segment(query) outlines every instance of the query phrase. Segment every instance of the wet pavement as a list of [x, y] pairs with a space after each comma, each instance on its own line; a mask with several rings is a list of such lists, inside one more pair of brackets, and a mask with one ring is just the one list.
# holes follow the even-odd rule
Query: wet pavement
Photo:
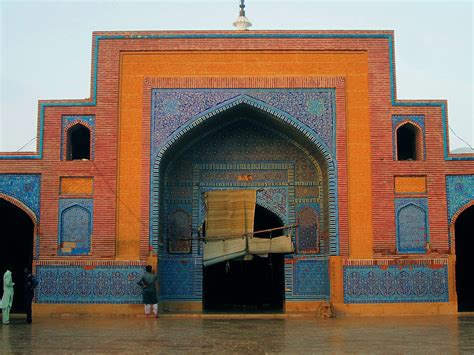
[[187, 353], [245, 353], [259, 354], [272, 353], [299, 354], [318, 353], [365, 353], [394, 354], [417, 353], [474, 353], [474, 314], [455, 316], [408, 316], [386, 317], [342, 317], [327, 319], [298, 316], [290, 317], [283, 315], [224, 316], [219, 315], [195, 316], [165, 315], [158, 319], [141, 317], [117, 317], [113, 318], [69, 317], [36, 318], [30, 326], [23, 318], [14, 317], [9, 326], [1, 326], [0, 353], [36, 353], [40, 354], [73, 353], [160, 353], [164, 354]]

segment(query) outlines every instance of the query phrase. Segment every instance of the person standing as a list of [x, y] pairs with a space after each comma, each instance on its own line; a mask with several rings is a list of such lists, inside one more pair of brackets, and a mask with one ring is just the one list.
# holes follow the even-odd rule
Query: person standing
[[156, 283], [158, 278], [157, 274], [152, 273], [152, 267], [149, 265], [146, 266], [146, 271], [141, 278], [138, 283], [142, 288], [143, 292], [143, 301], [145, 309], [145, 315], [148, 316], [150, 315], [151, 306], [153, 306], [153, 311], [155, 318], [158, 318], [158, 305], [156, 291]]
[[14, 284], [12, 281], [12, 267], [7, 267], [7, 269], [3, 276], [3, 294], [1, 302], [2, 312], [2, 323], [8, 326], [10, 318], [10, 310], [12, 306], [14, 291], [14, 287], [13, 289]]
[[32, 323], [32, 301], [34, 297], [34, 291], [36, 287], [38, 284], [38, 282], [34, 275], [33, 275], [28, 267], [25, 267], [24, 270], [25, 277], [24, 280], [24, 298], [26, 307], [27, 321], [28, 323]]

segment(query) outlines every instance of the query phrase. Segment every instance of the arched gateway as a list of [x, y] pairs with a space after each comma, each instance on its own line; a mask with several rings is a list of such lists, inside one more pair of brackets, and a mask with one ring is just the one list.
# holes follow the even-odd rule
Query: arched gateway
[[472, 272], [474, 265], [474, 261], [471, 254], [474, 246], [474, 203], [471, 204], [462, 209], [456, 216], [454, 222], [455, 244], [456, 266], [456, 288], [458, 303], [458, 311], [474, 311], [474, 285], [472, 281]]
[[[0, 255], [0, 273], [2, 277], [7, 267], [13, 267], [12, 274], [14, 285], [15, 300], [12, 310], [14, 312], [25, 312], [25, 306], [23, 300], [23, 270], [25, 267], [32, 268], [34, 235], [36, 234], [36, 217], [31, 210], [18, 200], [6, 195], [0, 193], [0, 224], [2, 227]], [[3, 290], [3, 277], [0, 281]]]
[[[178, 302], [186, 300], [203, 301], [205, 308], [261, 308], [282, 309], [284, 300], [329, 300], [328, 256], [337, 254], [337, 213], [335, 183], [336, 170], [328, 145], [310, 128], [288, 114], [250, 96], [252, 92], [238, 95], [202, 113], [198, 113], [182, 128], [171, 135], [158, 151], [153, 170], [152, 229], [152, 243], [159, 246], [159, 267], [161, 280], [161, 296], [163, 301]], [[296, 253], [283, 255], [272, 264], [272, 257], [263, 263], [276, 267], [269, 275], [280, 286], [274, 287], [274, 295], [264, 294], [269, 302], [259, 302], [259, 296], [249, 297], [255, 290], [259, 273], [265, 279], [261, 260], [229, 262], [202, 269], [203, 243], [200, 238], [200, 228], [205, 219], [204, 193], [215, 190], [237, 190], [254, 188], [257, 192], [257, 204], [282, 221], [282, 225], [299, 225], [287, 230], [292, 236]], [[215, 301], [219, 282], [223, 286], [229, 277], [234, 277], [234, 283], [245, 284], [247, 278], [248, 292], [241, 290], [239, 298], [231, 297], [225, 302]], [[155, 119], [160, 119], [160, 111], [171, 102], [155, 95]], [[312, 280], [299, 278], [299, 268], [305, 268], [312, 276]], [[269, 224], [270, 215], [259, 216], [258, 224], [263, 225]], [[311, 102], [311, 92], [302, 93], [295, 90], [292, 95], [305, 94], [307, 102]], [[236, 276], [231, 276], [239, 266], [242, 271]], [[333, 105], [330, 99], [322, 104]]]

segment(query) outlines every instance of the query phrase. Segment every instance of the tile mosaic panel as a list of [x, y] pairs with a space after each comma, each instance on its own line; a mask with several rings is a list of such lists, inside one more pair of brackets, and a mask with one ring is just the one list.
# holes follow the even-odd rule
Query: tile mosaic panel
[[91, 242], [93, 223], [93, 199], [59, 199], [59, 224], [58, 229], [59, 255], [86, 255], [90, 253], [91, 247]]
[[159, 259], [160, 281], [160, 296], [162, 300], [181, 300], [200, 299], [201, 297], [197, 291], [202, 287], [199, 285], [195, 285], [196, 275], [196, 268], [202, 268], [202, 262], [200, 259], [188, 258], [165, 258], [163, 257]]
[[37, 174], [0, 174], [0, 193], [7, 195], [21, 202], [35, 213], [38, 222], [40, 217], [40, 197], [41, 175]]
[[333, 152], [335, 148], [334, 128], [335, 114], [335, 89], [330, 89], [153, 89], [152, 96], [152, 107], [153, 125], [152, 132], [154, 152], [151, 156], [156, 157], [156, 149], [165, 143], [168, 137], [179, 128], [200, 114], [223, 105], [235, 99], [245, 96], [260, 103], [282, 111], [296, 118], [302, 123], [313, 129]]
[[81, 303], [142, 303], [142, 293], [141, 289], [137, 284], [138, 280], [144, 272], [143, 268], [138, 266], [97, 266], [93, 268], [77, 266], [69, 266], [48, 265], [44, 266], [37, 266], [36, 273], [39, 282], [36, 294], [36, 303]]
[[405, 303], [418, 302], [449, 302], [448, 283], [448, 274], [447, 265], [435, 267], [430, 267], [426, 265], [412, 265], [403, 267], [396, 265], [388, 266], [344, 266], [344, 303], [394, 303], [401, 302]]
[[315, 203], [309, 204], [298, 204], [296, 214], [297, 234], [296, 238], [297, 244], [297, 249], [298, 253], [319, 253], [319, 237], [318, 233], [321, 228], [319, 215], [320, 213], [320, 205]]
[[168, 249], [170, 253], [191, 253], [191, 240], [185, 240], [192, 237], [192, 223], [191, 214], [184, 209], [173, 209], [168, 218], [168, 230], [167, 228], [168, 236], [167, 234], [168, 242]]
[[327, 259], [298, 259], [294, 261], [293, 270], [293, 292], [291, 295], [287, 295], [287, 298], [292, 299], [328, 300], [330, 296], [328, 261]]
[[474, 201], [474, 175], [451, 175], [446, 177], [446, 185], [448, 208], [448, 223], [451, 223], [454, 216], [461, 208], [465, 206]]
[[426, 198], [395, 198], [396, 224], [397, 251], [400, 253], [426, 253], [426, 247], [429, 240], [428, 209], [428, 202]]

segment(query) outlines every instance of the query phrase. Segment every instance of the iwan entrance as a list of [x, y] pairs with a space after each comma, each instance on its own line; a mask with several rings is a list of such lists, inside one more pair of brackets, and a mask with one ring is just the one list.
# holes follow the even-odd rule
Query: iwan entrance
[[[206, 114], [207, 119], [187, 130], [163, 150], [153, 169], [152, 212], [156, 218], [152, 231], [156, 231], [160, 278], [160, 296], [164, 310], [202, 310], [212, 312], [279, 312], [289, 309], [291, 302], [319, 302], [329, 299], [328, 259], [330, 252], [330, 196], [329, 181], [333, 176], [328, 165], [328, 155], [296, 128], [297, 123], [289, 124], [248, 104], [239, 104], [223, 111], [219, 109], [215, 115]], [[252, 212], [252, 219], [241, 218], [229, 230], [213, 229], [208, 207], [209, 196], [226, 191], [244, 193], [253, 191]], [[270, 236], [269, 232], [252, 234], [263, 230], [271, 230], [272, 239], [282, 236], [291, 242], [291, 252], [272, 249], [250, 250], [266, 244]], [[259, 241], [230, 243], [226, 238], [242, 239], [242, 235]], [[212, 253], [208, 254], [211, 237], [219, 240], [213, 244]], [[222, 208], [217, 204], [217, 215]]]

